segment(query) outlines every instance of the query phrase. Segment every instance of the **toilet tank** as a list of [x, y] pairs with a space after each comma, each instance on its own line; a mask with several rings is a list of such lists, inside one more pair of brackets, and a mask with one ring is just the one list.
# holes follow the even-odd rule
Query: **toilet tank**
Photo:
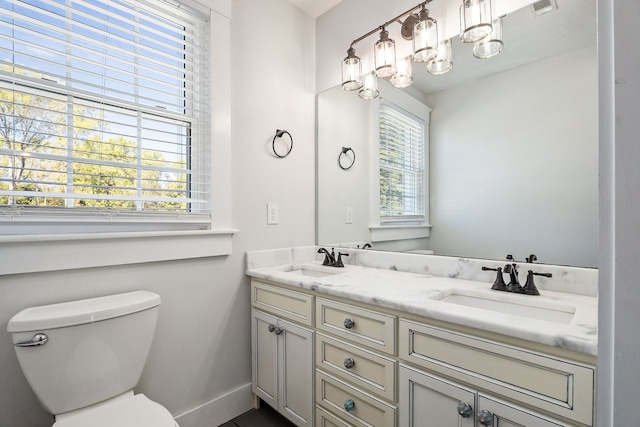
[[[7, 330], [11, 333], [17, 357], [25, 377], [44, 408], [55, 415], [77, 409], [97, 403], [133, 389], [138, 383], [148, 355], [154, 334], [160, 300], [159, 295], [145, 291], [134, 292], [28, 308], [13, 316], [8, 323]], [[20, 347], [14, 344], [31, 341], [36, 334], [46, 334], [47, 342], [40, 346]]]

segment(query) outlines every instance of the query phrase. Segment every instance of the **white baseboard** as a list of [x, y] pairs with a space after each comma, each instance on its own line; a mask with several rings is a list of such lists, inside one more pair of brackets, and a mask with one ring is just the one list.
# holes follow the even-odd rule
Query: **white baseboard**
[[235, 389], [208, 402], [179, 415], [175, 417], [176, 422], [182, 427], [205, 427], [218, 426], [227, 422], [241, 414], [248, 411], [254, 407], [254, 396], [251, 389], [251, 382]]

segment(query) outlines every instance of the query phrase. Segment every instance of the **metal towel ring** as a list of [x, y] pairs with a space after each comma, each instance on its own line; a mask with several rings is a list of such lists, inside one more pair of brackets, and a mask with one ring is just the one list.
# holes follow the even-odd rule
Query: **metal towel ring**
[[[272, 141], [272, 149], [275, 155], [280, 158], [284, 158], [288, 156], [291, 152], [293, 148], [293, 139], [291, 135], [288, 131], [284, 130], [281, 130], [277, 129], [274, 137]], [[275, 144], [276, 138], [280, 138], [285, 134], [289, 136], [291, 143], [286, 154], [282, 155], [277, 153], [276, 149], [275, 148]]]
[[[342, 149], [339, 155], [338, 159], [338, 163], [341, 169], [345, 170], [349, 170], [354, 164], [356, 159], [355, 151], [350, 147], [342, 147]], [[342, 157], [343, 155], [348, 158], [347, 152], [351, 151], [353, 155], [353, 159], [352, 157], [351, 162], [347, 167], [343, 166], [342, 161]]]

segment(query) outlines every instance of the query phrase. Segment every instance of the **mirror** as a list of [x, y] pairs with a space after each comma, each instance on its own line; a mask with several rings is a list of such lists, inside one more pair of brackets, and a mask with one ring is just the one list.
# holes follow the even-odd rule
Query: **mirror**
[[[371, 228], [377, 202], [371, 183], [378, 177], [370, 165], [377, 154], [377, 129], [372, 129], [371, 120], [380, 100], [364, 101], [355, 93], [336, 87], [317, 95], [317, 179], [318, 185], [317, 244], [327, 246], [353, 246], [371, 243], [374, 249], [410, 251], [462, 257], [500, 259], [511, 253], [519, 262], [533, 253], [540, 263], [597, 267], [598, 236], [598, 98], [596, 15], [596, 0], [557, 0], [558, 9], [539, 16], [528, 6], [504, 17], [504, 51], [494, 58], [483, 60], [472, 58], [472, 46], [453, 40], [453, 72], [440, 76], [428, 75], [425, 68], [414, 64], [414, 84], [402, 92], [431, 107], [429, 138], [429, 236], [407, 230], [401, 239], [372, 238]], [[343, 147], [350, 147], [357, 158], [349, 170], [340, 169], [338, 158]]]

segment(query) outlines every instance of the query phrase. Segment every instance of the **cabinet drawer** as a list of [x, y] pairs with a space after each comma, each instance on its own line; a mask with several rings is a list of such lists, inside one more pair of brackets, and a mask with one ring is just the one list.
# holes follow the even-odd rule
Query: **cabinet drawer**
[[351, 427], [349, 424], [332, 414], [326, 411], [320, 406], [316, 406], [315, 410], [316, 418], [315, 427]]
[[313, 326], [313, 295], [311, 295], [270, 285], [255, 281], [251, 282], [251, 302], [253, 306], [262, 310], [275, 314], [280, 317], [298, 322], [309, 326]]
[[322, 330], [357, 343], [391, 355], [395, 355], [395, 338], [396, 320], [395, 316], [388, 315], [342, 303], [324, 299], [318, 297], [316, 307], [317, 329]]
[[[337, 414], [351, 425], [359, 427], [395, 427], [396, 423], [396, 408], [380, 400], [353, 387], [339, 379], [329, 375], [319, 370], [316, 370], [316, 400], [322, 406]], [[349, 412], [345, 408], [345, 402], [352, 401], [353, 407]]]
[[396, 365], [395, 361], [372, 352], [336, 339], [320, 334], [316, 334], [316, 364], [322, 369], [332, 374], [343, 378], [353, 383], [358, 387], [392, 401], [395, 401], [395, 379]]
[[496, 342], [401, 319], [399, 329], [399, 357], [406, 361], [460, 380], [479, 388], [491, 391], [521, 402], [591, 426], [593, 418], [594, 385], [595, 371], [593, 367], [528, 350], [502, 344]]

